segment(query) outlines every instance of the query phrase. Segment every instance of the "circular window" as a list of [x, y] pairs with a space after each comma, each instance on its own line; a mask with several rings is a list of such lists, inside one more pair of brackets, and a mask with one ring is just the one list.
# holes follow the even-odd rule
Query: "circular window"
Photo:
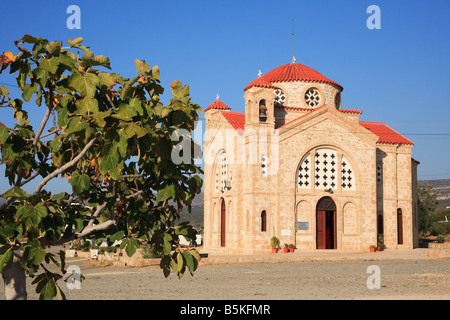
[[340, 92], [337, 92], [335, 96], [335, 105], [336, 109], [338, 109], [339, 111], [341, 104], [341, 96]]
[[286, 97], [284, 92], [280, 89], [276, 89], [275, 92], [275, 96], [274, 105], [277, 106], [284, 106], [285, 100], [286, 102]]
[[318, 90], [314, 88], [311, 88], [307, 90], [305, 94], [305, 101], [308, 106], [312, 107], [316, 107], [319, 105], [320, 99], [320, 94]]

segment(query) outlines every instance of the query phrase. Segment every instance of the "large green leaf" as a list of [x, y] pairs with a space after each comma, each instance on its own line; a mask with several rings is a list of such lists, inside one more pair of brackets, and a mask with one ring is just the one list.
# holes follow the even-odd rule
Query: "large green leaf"
[[110, 59], [101, 55], [97, 56], [94, 57], [94, 53], [93, 52], [88, 50], [82, 57], [78, 64], [84, 68], [89, 68], [93, 66], [103, 66], [109, 69], [110, 69]]
[[68, 84], [83, 96], [94, 96], [95, 93], [97, 89], [97, 85], [99, 84], [99, 79], [96, 75], [92, 73], [88, 73], [84, 76], [80, 73], [76, 73], [69, 77], [69, 79]]
[[166, 185], [163, 189], [159, 190], [157, 195], [156, 202], [158, 202], [161, 200], [167, 200], [171, 198], [174, 198], [176, 192], [176, 188], [175, 185], [171, 184], [170, 185]]
[[30, 204], [29, 204], [19, 208], [17, 212], [19, 217], [24, 218], [26, 221], [26, 226], [28, 227], [33, 225], [35, 226], [39, 224], [42, 219], [42, 218], [46, 217], [48, 213], [47, 209], [44, 204], [42, 202], [34, 206]]
[[98, 101], [90, 96], [87, 96], [82, 99], [77, 101], [76, 104], [77, 109], [79, 110], [80, 114], [90, 114], [99, 112]]
[[46, 71], [50, 73], [55, 74], [58, 68], [59, 62], [59, 57], [54, 57], [50, 59], [44, 58], [42, 58], [40, 62], [39, 67]]
[[100, 83], [100, 85], [104, 85], [109, 88], [111, 88], [116, 84], [113, 77], [109, 74], [105, 72], [100, 72], [98, 76]]
[[117, 152], [115, 153], [106, 155], [101, 159], [99, 167], [100, 171], [103, 175], [109, 174], [110, 175], [112, 179], [118, 179], [120, 175], [119, 166], [118, 168], [119, 162], [119, 156]]
[[0, 273], [4, 271], [3, 270], [4, 268], [10, 266], [8, 265], [12, 262], [13, 256], [13, 248], [5, 245], [5, 246], [0, 247]]
[[71, 117], [67, 125], [67, 129], [65, 130], [66, 134], [70, 134], [84, 130], [88, 128], [89, 128], [89, 124], [87, 122], [86, 123], [82, 117], [77, 116], [77, 117]]
[[75, 193], [81, 193], [90, 189], [90, 177], [87, 175], [83, 174], [81, 175], [76, 172], [75, 172], [69, 180], [69, 182], [72, 186]]

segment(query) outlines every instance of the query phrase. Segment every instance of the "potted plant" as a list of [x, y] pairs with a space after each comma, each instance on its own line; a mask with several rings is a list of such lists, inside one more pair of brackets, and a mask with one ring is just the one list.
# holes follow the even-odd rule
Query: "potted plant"
[[370, 252], [376, 252], [376, 245], [372, 244], [371, 246], [370, 244]]
[[289, 251], [289, 246], [286, 242], [284, 245], [284, 250], [283, 248], [284, 252], [284, 253], [288, 253]]
[[271, 243], [272, 253], [277, 253], [278, 251], [279, 243], [279, 239], [277, 237], [273, 236], [271, 239]]
[[381, 251], [383, 243], [383, 240], [381, 236], [378, 236], [377, 241], [377, 250], [380, 251]]
[[294, 252], [295, 248], [295, 245], [293, 244], [289, 244], [289, 250], [290, 252]]

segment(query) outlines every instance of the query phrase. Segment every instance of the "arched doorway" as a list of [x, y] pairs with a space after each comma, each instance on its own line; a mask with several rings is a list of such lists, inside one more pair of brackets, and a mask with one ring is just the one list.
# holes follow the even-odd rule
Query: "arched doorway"
[[221, 247], [225, 247], [225, 237], [226, 225], [225, 227], [226, 219], [226, 208], [225, 201], [222, 197], [221, 202], [221, 226], [220, 230], [221, 234], [220, 240], [221, 238]]
[[322, 197], [318, 202], [316, 208], [316, 249], [337, 249], [336, 236], [336, 206], [333, 200], [329, 197]]

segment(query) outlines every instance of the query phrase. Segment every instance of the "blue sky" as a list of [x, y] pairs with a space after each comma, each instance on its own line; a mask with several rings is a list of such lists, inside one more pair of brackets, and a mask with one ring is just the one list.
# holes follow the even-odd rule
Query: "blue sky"
[[[363, 110], [360, 120], [384, 122], [416, 143], [412, 155], [421, 162], [418, 173], [420, 179], [450, 178], [450, 91], [448, 85], [450, 70], [450, 24], [448, 20], [450, 2], [446, 0], [420, 1], [394, 0], [386, 1], [378, 0], [252, 1], [78, 1], [48, 0], [44, 1], [22, 1], [19, 9], [14, 1], [2, 3], [2, 17], [0, 21], [0, 51], [15, 51], [14, 41], [27, 34], [65, 42], [80, 36], [96, 55], [103, 54], [111, 59], [112, 71], [131, 77], [137, 72], [133, 61], [137, 58], [160, 67], [163, 86], [167, 89], [162, 102], [170, 100], [170, 84], [174, 79], [190, 86], [192, 100], [205, 108], [219, 95], [221, 100], [237, 112], [244, 112], [243, 88], [262, 70], [263, 74], [292, 60], [292, 19], [294, 19], [296, 61], [311, 67], [343, 86], [342, 108]], [[81, 30], [69, 30], [65, 23], [70, 15], [66, 11], [69, 5], [78, 5], [81, 10]], [[367, 29], [366, 22], [370, 15], [366, 13], [367, 7], [373, 4], [381, 8], [381, 30]], [[32, 125], [36, 126], [40, 123], [44, 110], [29, 105]], [[0, 118], [7, 126], [13, 126], [12, 115], [9, 109], [1, 109]], [[15, 84], [14, 77], [4, 72], [0, 77], [0, 83]], [[0, 165], [0, 192], [8, 186]], [[19, 92], [13, 87], [7, 86], [13, 96]]]

